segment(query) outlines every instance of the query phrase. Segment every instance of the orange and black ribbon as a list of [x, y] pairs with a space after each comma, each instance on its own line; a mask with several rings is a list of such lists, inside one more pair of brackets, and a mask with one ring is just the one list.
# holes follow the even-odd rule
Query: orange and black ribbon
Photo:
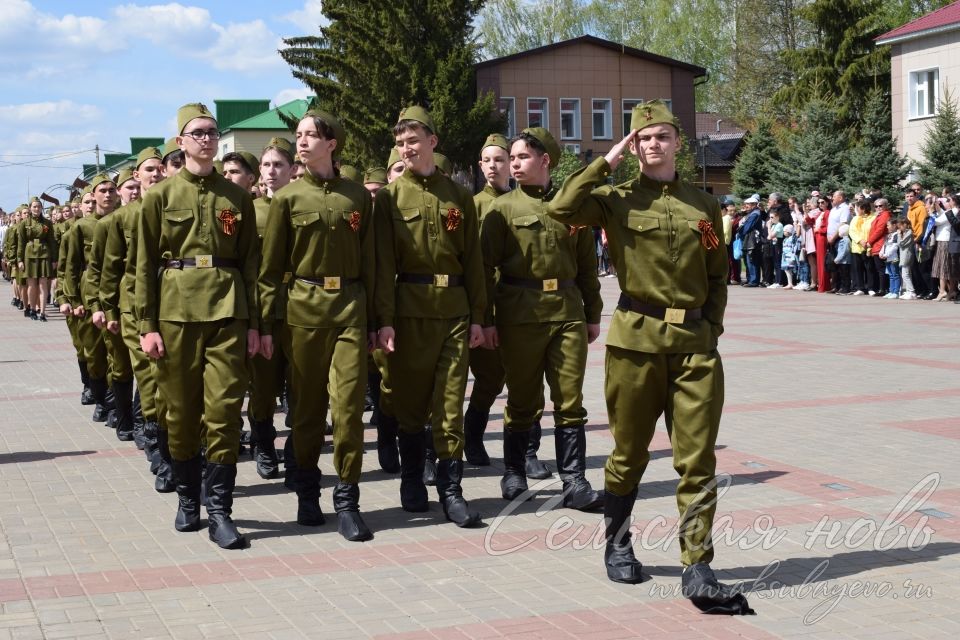
[[719, 240], [713, 228], [712, 223], [706, 220], [700, 220], [698, 223], [698, 229], [701, 233], [701, 242], [704, 247], [709, 250], [716, 249], [719, 245]]
[[235, 227], [237, 218], [234, 212], [229, 209], [221, 211], [216, 218], [221, 222], [223, 231], [225, 235], [230, 236], [234, 235], [236, 229]]
[[359, 230], [361, 218], [359, 211], [353, 211], [350, 216], [348, 223], [351, 229], [355, 232]]
[[571, 237], [573, 236], [582, 229], [587, 228], [587, 225], [568, 225], [569, 233]]
[[462, 220], [462, 212], [457, 208], [448, 208], [445, 225], [446, 231], [454, 231], [459, 228]]

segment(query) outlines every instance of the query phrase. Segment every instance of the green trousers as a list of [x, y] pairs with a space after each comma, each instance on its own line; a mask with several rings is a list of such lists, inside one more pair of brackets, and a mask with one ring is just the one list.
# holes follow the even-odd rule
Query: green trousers
[[156, 361], [157, 387], [166, 421], [169, 449], [173, 460], [186, 461], [198, 455], [201, 445], [201, 437], [205, 431], [207, 461], [219, 464], [236, 464], [242, 421], [241, 413], [244, 396], [249, 384], [246, 353], [246, 320], [227, 320], [206, 322], [180, 322], [160, 321], [159, 327], [167, 355]]
[[390, 382], [388, 366], [388, 358], [384, 351], [378, 348], [371, 355], [371, 359], [373, 364], [381, 374], [379, 407], [382, 412], [390, 416], [394, 416], [393, 408], [390, 403], [391, 399]]
[[[251, 379], [250, 396], [247, 410], [250, 418], [257, 421], [272, 421], [277, 405], [276, 400], [284, 383], [284, 373], [286, 366], [286, 358], [285, 353], [287, 349], [277, 347], [270, 361], [258, 354], [250, 360], [250, 375]], [[282, 341], [287, 330], [281, 322], [277, 321], [274, 326], [274, 336], [279, 337], [274, 342], [279, 346]]]
[[711, 533], [716, 506], [717, 492], [714, 484], [716, 472], [715, 448], [724, 399], [724, 378], [721, 358], [717, 352], [686, 354], [646, 353], [608, 346], [606, 355], [605, 390], [610, 427], [614, 440], [614, 448], [605, 464], [605, 487], [608, 492], [620, 496], [630, 493], [639, 483], [650, 459], [649, 446], [661, 413], [672, 427], [673, 467], [681, 477], [677, 489], [677, 503], [680, 516], [681, 559], [684, 565], [713, 560]]
[[133, 370], [130, 351], [127, 346], [121, 331], [116, 334], [104, 329], [102, 331], [103, 339], [107, 352], [112, 381], [127, 382], [133, 380]]
[[362, 417], [367, 378], [367, 335], [364, 327], [312, 328], [288, 326], [285, 332], [288, 342], [287, 352], [292, 356], [290, 363], [292, 427], [295, 457], [299, 468], [316, 469], [324, 439], [326, 418], [328, 406], [333, 423], [334, 466], [341, 482], [354, 484], [359, 481], [362, 464], [364, 428]]
[[498, 331], [508, 394], [504, 417], [504, 427], [514, 431], [527, 431], [541, 417], [543, 405], [543, 383], [546, 378], [554, 408], [554, 422], [556, 428], [585, 425], [587, 414], [583, 406], [582, 390], [587, 356], [587, 334], [585, 321], [535, 323], [498, 326]]
[[387, 356], [387, 373], [384, 377], [383, 394], [388, 397], [380, 406], [389, 408], [397, 419], [401, 429], [409, 433], [421, 431], [429, 419], [431, 424], [435, 448], [439, 459], [461, 459], [463, 452], [463, 404], [468, 374], [468, 322], [466, 318], [441, 319], [400, 317], [395, 320], [396, 350]]
[[84, 354], [88, 369], [89, 376], [94, 379], [106, 378], [108, 374], [108, 361], [107, 350], [102, 331], [93, 325], [88, 314], [76, 319], [76, 324], [78, 337], [83, 346]]
[[469, 368], [474, 378], [469, 405], [487, 414], [497, 397], [503, 390], [505, 382], [505, 376], [500, 349], [491, 349], [478, 348], [469, 351]]
[[76, 354], [77, 359], [80, 361], [85, 361], [85, 355], [84, 348], [78, 333], [78, 326], [79, 320], [71, 314], [65, 317], [65, 319], [71, 339], [71, 343], [73, 344]]
[[121, 333], [124, 342], [129, 352], [134, 376], [140, 393], [141, 410], [146, 421], [157, 422], [156, 390], [155, 368], [152, 361], [141, 349], [139, 340], [140, 336], [138, 324], [134, 319], [132, 313], [125, 312], [121, 314]]

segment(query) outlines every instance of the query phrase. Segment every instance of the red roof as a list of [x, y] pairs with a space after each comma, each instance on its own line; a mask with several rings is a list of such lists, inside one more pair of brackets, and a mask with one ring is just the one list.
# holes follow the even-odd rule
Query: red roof
[[952, 27], [960, 28], [960, 0], [907, 23], [880, 36], [875, 39], [878, 44], [885, 44], [889, 41], [906, 39], [907, 36], [916, 35], [931, 31], [942, 30], [946, 27]]

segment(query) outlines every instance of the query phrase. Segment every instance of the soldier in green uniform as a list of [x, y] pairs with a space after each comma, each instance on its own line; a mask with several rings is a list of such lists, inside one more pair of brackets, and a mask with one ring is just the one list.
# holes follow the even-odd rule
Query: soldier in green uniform
[[29, 215], [18, 227], [17, 236], [17, 268], [26, 275], [27, 293], [27, 303], [23, 313], [35, 320], [47, 321], [45, 311], [49, 290], [50, 278], [55, 274], [57, 253], [52, 222], [44, 216], [42, 204], [35, 196], [30, 202]]
[[405, 170], [405, 166], [396, 148], [395, 147], [390, 150], [387, 162], [387, 184], [391, 183], [401, 176]]
[[118, 197], [115, 184], [110, 176], [102, 173], [91, 180], [90, 190], [94, 201], [93, 213], [76, 222], [64, 237], [67, 247], [64, 255], [66, 262], [63, 275], [63, 297], [78, 320], [78, 335], [84, 346], [84, 352], [88, 370], [90, 389], [96, 404], [92, 418], [93, 422], [107, 422], [114, 407], [113, 391], [108, 389], [107, 376], [109, 372], [108, 356], [103, 334], [90, 320], [91, 311], [86, 307], [93, 294], [89, 291], [90, 281], [86, 274], [91, 258], [96, 229], [100, 218], [113, 210]]
[[163, 148], [161, 150], [161, 162], [164, 168], [165, 177], [171, 177], [177, 173], [184, 165], [184, 153], [177, 143], [177, 137], [173, 137], [165, 141]]
[[[571, 176], [550, 204], [550, 214], [565, 224], [600, 225], [605, 229], [622, 294], [612, 319], [607, 342], [605, 394], [614, 447], [605, 467], [606, 570], [611, 581], [633, 583], [643, 581], [642, 566], [633, 553], [629, 524], [639, 482], [650, 458], [649, 447], [658, 417], [665, 412], [671, 431], [674, 467], [680, 476], [677, 497], [684, 594], [697, 606], [708, 612], [751, 613], [743, 595], [717, 582], [709, 565], [713, 558], [711, 532], [717, 494], [715, 447], [724, 397], [723, 369], [717, 346], [727, 300], [727, 267], [719, 202], [677, 177], [675, 155], [679, 146], [679, 128], [667, 106], [656, 100], [634, 108], [630, 133], [604, 156]], [[619, 186], [602, 186], [628, 147], [640, 160], [640, 176]]]
[[11, 279], [13, 291], [13, 297], [11, 301], [11, 305], [18, 309], [23, 309], [25, 305], [23, 299], [26, 294], [20, 289], [20, 272], [17, 259], [18, 231], [19, 226], [23, 218], [23, 208], [21, 206], [13, 212], [4, 240], [3, 254], [8, 266], [8, 272]]
[[519, 187], [489, 204], [480, 234], [487, 274], [488, 310], [485, 323], [486, 343], [500, 348], [508, 393], [504, 422], [504, 453], [505, 473], [501, 483], [503, 499], [512, 500], [527, 492], [525, 461], [530, 431], [541, 412], [544, 376], [549, 386], [554, 404], [555, 442], [558, 471], [563, 483], [563, 506], [587, 511], [601, 506], [602, 498], [585, 478], [586, 418], [582, 392], [588, 345], [599, 337], [602, 306], [592, 230], [585, 227], [568, 227], [548, 217], [546, 211], [552, 195], [550, 172], [557, 164], [561, 150], [546, 128], [527, 128], [512, 142], [510, 154], [511, 171]]
[[169, 450], [173, 462], [179, 505], [174, 527], [179, 531], [198, 530], [202, 470], [201, 437], [205, 428], [207, 460], [205, 482], [209, 537], [222, 548], [242, 548], [246, 542], [231, 518], [243, 399], [249, 383], [246, 359], [259, 351], [259, 312], [256, 281], [258, 267], [255, 216], [251, 195], [214, 172], [213, 162], [220, 136], [215, 118], [203, 104], [191, 103], [178, 109], [178, 143], [184, 152], [184, 167], [172, 178], [147, 191], [138, 230], [135, 310], [140, 323], [141, 349], [156, 361], [158, 394], [164, 397]]
[[[333, 426], [334, 462], [339, 481], [333, 492], [333, 505], [338, 518], [338, 532], [349, 541], [365, 541], [374, 537], [359, 513], [359, 484], [363, 450], [363, 408], [368, 350], [372, 351], [376, 338], [372, 325], [375, 259], [371, 197], [360, 183], [339, 177], [333, 163], [346, 139], [340, 122], [326, 112], [310, 109], [300, 121], [296, 132], [298, 153], [306, 168], [304, 178], [278, 192], [271, 202], [265, 235], [259, 288], [263, 304], [261, 320], [263, 356], [272, 359], [274, 348], [274, 315], [280, 289], [287, 287], [284, 338], [290, 362], [293, 446], [296, 463], [294, 482], [298, 500], [297, 523], [317, 527], [325, 522], [319, 503], [321, 478], [318, 462], [325, 435], [325, 420], [329, 406]], [[284, 273], [290, 268], [289, 284], [284, 285]]]
[[463, 443], [462, 409], [468, 370], [468, 350], [484, 343], [481, 323], [486, 304], [477, 219], [471, 194], [435, 169], [433, 154], [438, 141], [430, 114], [421, 107], [410, 107], [401, 112], [393, 137], [406, 169], [401, 176], [378, 193], [375, 204], [377, 259], [376, 307], [379, 344], [388, 358], [382, 403], [388, 406], [400, 425], [401, 503], [405, 510], [415, 512], [428, 509], [427, 491], [423, 481], [425, 438], [423, 426], [430, 418], [438, 457], [437, 489], [446, 517], [461, 527], [480, 524], [480, 515], [470, 510], [462, 495]]
[[[67, 301], [63, 291], [64, 272], [66, 264], [66, 236], [74, 223], [82, 217], [82, 211], [79, 216], [75, 216], [71, 208], [70, 217], [63, 221], [59, 228], [59, 235], [56, 239], [58, 248], [57, 275], [56, 281], [57, 285], [54, 292], [54, 302], [64, 316], [76, 354], [83, 389], [81, 395], [81, 405], [91, 405], [95, 403], [89, 384], [89, 378], [83, 345], [79, 333], [79, 319], [73, 315], [71, 306]], [[94, 206], [94, 197], [87, 187], [82, 193], [81, 197], [85, 200], [83, 207], [92, 211]]]
[[[142, 208], [142, 199], [137, 199], [107, 218], [108, 231], [100, 282], [101, 307], [106, 315], [107, 331], [114, 332], [118, 329], [131, 358], [133, 372], [137, 385], [137, 395], [134, 400], [135, 440], [139, 439], [137, 446], [143, 449], [156, 476], [154, 489], [163, 494], [175, 490], [166, 442], [166, 430], [160, 432], [155, 367], [153, 363], [140, 348], [138, 323], [134, 315], [136, 268], [136, 239]], [[143, 195], [165, 178], [160, 150], [154, 147], [146, 147], [139, 152], [133, 172]]]
[[380, 189], [387, 185], [386, 169], [379, 167], [373, 167], [365, 170], [363, 177], [363, 184], [373, 198], [375, 198]]

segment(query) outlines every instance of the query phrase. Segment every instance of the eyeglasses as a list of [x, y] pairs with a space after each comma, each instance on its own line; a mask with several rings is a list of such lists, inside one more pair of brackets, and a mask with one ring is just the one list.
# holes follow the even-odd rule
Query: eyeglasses
[[197, 130], [186, 132], [186, 131], [181, 135], [190, 137], [198, 142], [205, 139], [216, 140], [220, 140], [221, 134], [217, 129], [209, 129], [207, 130]]

